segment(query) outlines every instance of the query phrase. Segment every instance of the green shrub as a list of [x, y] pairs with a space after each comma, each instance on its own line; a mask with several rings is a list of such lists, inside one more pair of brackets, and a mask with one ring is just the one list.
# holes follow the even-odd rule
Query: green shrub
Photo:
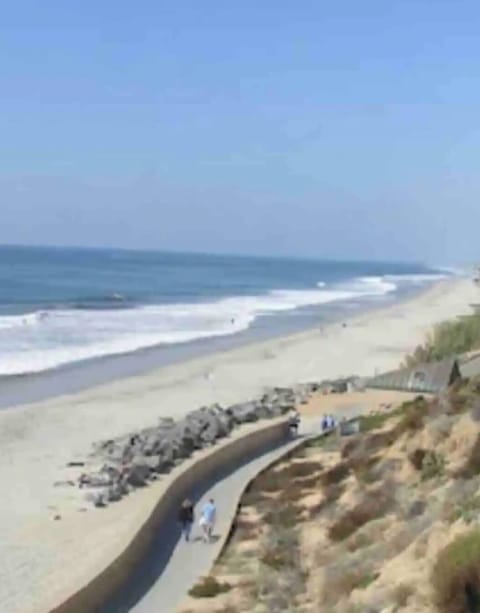
[[367, 432], [371, 430], [378, 429], [382, 428], [387, 421], [392, 418], [392, 413], [377, 413], [369, 415], [363, 415], [359, 417], [360, 425], [360, 431], [363, 433]]
[[409, 459], [414, 468], [418, 471], [422, 470], [423, 465], [423, 461], [428, 451], [422, 448], [417, 448], [409, 455]]
[[424, 344], [417, 347], [412, 355], [408, 356], [405, 361], [406, 366], [412, 367], [424, 362], [438, 361], [450, 356], [457, 355], [480, 347], [480, 313], [476, 313], [457, 319], [443, 322], [435, 326], [433, 330], [428, 336]]
[[480, 529], [475, 529], [457, 538], [440, 552], [434, 566], [431, 579], [437, 606], [442, 613], [468, 613], [472, 611], [477, 611], [480, 604]]
[[407, 432], [413, 432], [422, 429], [424, 425], [424, 419], [428, 413], [429, 408], [429, 404], [423, 396], [418, 396], [415, 400], [402, 404], [402, 417], [395, 428], [397, 435]]
[[433, 451], [428, 451], [423, 459], [421, 472], [421, 476], [422, 480], [426, 480], [443, 475], [445, 468], [445, 461], [443, 456]]
[[228, 582], [222, 583], [218, 582], [213, 576], [208, 576], [203, 578], [193, 587], [189, 591], [190, 596], [197, 598], [212, 598], [222, 593], [228, 592], [233, 588]]

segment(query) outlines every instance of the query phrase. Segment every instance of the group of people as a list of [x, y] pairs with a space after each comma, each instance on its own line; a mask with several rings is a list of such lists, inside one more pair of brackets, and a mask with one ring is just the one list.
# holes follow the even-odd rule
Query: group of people
[[332, 415], [328, 414], [322, 417], [321, 427], [322, 431], [326, 431], [334, 429], [337, 425], [337, 421], [336, 420]]
[[[209, 543], [212, 541], [213, 531], [216, 519], [217, 512], [214, 500], [210, 498], [203, 506], [200, 513], [199, 526], [202, 533], [202, 538], [205, 543]], [[189, 499], [185, 499], [180, 508], [178, 514], [178, 519], [186, 542], [190, 541], [192, 529], [195, 519], [194, 505]]]

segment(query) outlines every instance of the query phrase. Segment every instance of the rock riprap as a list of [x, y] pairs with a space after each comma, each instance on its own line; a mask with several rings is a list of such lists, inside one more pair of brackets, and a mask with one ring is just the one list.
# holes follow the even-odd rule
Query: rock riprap
[[288, 388], [273, 388], [264, 393], [259, 399], [237, 404], [224, 408], [217, 404], [192, 411], [179, 421], [169, 418], [162, 418], [155, 426], [117, 438], [102, 441], [95, 444], [92, 452], [85, 465], [85, 470], [79, 479], [79, 487], [87, 489], [87, 500], [99, 507], [118, 500], [136, 488], [147, 486], [150, 481], [155, 480], [192, 455], [194, 451], [214, 445], [217, 440], [228, 436], [235, 427], [262, 419], [279, 417], [300, 404], [307, 402], [312, 394], [322, 390], [326, 391], [325, 384], [310, 383]]

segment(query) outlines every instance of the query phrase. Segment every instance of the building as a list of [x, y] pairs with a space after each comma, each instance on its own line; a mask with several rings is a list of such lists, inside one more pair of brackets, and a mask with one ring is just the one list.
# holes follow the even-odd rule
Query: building
[[394, 390], [421, 393], [438, 393], [445, 389], [462, 376], [456, 356], [437, 362], [421, 364], [412, 368], [404, 368], [378, 375], [366, 381], [366, 387], [375, 389]]

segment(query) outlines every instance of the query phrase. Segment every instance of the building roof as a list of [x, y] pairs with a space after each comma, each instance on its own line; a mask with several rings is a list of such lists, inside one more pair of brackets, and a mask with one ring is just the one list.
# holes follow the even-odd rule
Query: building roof
[[405, 368], [389, 372], [373, 377], [367, 381], [366, 387], [370, 388], [396, 390], [416, 392], [421, 393], [437, 393], [448, 387], [454, 380], [460, 376], [460, 373], [456, 357], [452, 357], [438, 362], [421, 364], [411, 368]]

